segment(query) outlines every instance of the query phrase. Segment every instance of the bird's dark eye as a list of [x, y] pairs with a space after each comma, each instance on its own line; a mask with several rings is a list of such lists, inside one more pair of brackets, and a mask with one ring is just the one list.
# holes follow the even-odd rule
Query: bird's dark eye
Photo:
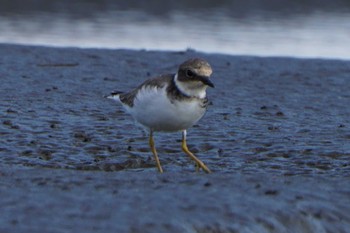
[[186, 75], [188, 78], [192, 78], [194, 76], [194, 72], [190, 70], [186, 70]]

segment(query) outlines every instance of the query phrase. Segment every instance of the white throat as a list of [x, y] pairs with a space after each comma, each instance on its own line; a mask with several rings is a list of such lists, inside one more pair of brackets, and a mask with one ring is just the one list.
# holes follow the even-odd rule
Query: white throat
[[200, 98], [205, 98], [206, 96], [206, 90], [207, 86], [205, 85], [198, 86], [198, 82], [190, 82], [192, 81], [186, 82], [182, 82], [178, 80], [178, 74], [176, 74], [174, 78], [175, 85], [176, 85], [179, 90], [183, 93], [188, 96]]

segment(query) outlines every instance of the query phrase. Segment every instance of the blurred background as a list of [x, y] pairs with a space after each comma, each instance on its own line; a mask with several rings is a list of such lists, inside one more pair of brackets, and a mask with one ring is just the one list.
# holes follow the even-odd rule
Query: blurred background
[[119, 0], [56, 0], [0, 0], [0, 43], [10, 43], [31, 45], [66, 46], [89, 48], [114, 48], [160, 50], [181, 50], [192, 49], [204, 52], [240, 55], [311, 57], [350, 59], [350, 1], [346, 0], [245, 0], [208, 0], [198, 1], [188, 0], [166, 1], [157, 0], [143, 1], [131, 0], [127, 1]]

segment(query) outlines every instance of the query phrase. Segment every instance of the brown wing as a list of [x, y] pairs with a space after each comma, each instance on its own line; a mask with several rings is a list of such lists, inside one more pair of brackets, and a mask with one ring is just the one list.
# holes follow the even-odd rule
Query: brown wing
[[154, 86], [160, 88], [165, 87], [163, 86], [168, 85], [171, 83], [174, 76], [173, 74], [165, 74], [167, 75], [163, 75], [150, 79], [147, 80], [140, 85], [138, 87], [127, 93], [120, 94], [120, 98], [121, 102], [131, 107], [134, 105], [134, 101], [139, 90], [144, 87], [150, 86]]

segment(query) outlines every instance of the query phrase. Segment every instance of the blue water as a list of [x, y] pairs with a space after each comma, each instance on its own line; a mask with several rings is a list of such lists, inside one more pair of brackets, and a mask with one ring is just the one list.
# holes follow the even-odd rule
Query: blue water
[[205, 52], [247, 55], [275, 56], [314, 57], [350, 59], [350, 4], [341, 5], [342, 1], [334, 1], [339, 5], [324, 5], [325, 9], [319, 9], [310, 1], [304, 5], [293, 4], [287, 1], [274, 2], [274, 1], [251, 2], [251, 4], [232, 1], [225, 1], [220, 5], [205, 3], [199, 7], [192, 1], [173, 4], [154, 1], [147, 5], [137, 1], [129, 4], [120, 1], [105, 1], [101, 3], [80, 0], [73, 3], [69, 1], [28, 1], [28, 5], [3, 2], [0, 18], [0, 43], [13, 43], [18, 44], [79, 47], [142, 49], [153, 50], [181, 50], [192, 49]]

